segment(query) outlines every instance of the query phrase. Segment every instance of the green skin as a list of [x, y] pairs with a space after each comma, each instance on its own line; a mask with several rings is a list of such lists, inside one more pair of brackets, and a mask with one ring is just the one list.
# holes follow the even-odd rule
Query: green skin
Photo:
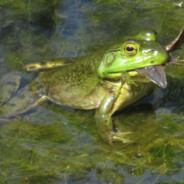
[[[147, 95], [153, 90], [156, 85], [146, 78], [135, 71], [135, 69], [155, 65], [160, 65], [164, 63], [168, 60], [168, 55], [164, 48], [157, 42], [155, 33], [151, 31], [143, 31], [137, 35], [127, 39], [122, 43], [112, 46], [108, 51], [104, 52], [104, 49], [95, 54], [88, 56], [78, 58], [71, 64], [67, 65], [67, 61], [64, 59], [57, 61], [66, 64], [64, 67], [54, 67], [54, 65], [47, 68], [51, 69], [41, 71], [36, 79], [31, 82], [30, 85], [26, 86], [17, 92], [17, 94], [13, 97], [6, 98], [6, 102], [3, 102], [0, 108], [1, 117], [5, 118], [9, 117], [13, 117], [26, 112], [45, 101], [49, 100], [57, 104], [66, 106], [77, 109], [82, 109], [87, 110], [92, 109], [96, 109], [95, 118], [99, 133], [104, 141], [111, 143], [114, 141], [129, 142], [125, 137], [128, 132], [114, 132], [113, 127], [112, 119], [111, 117], [115, 111], [121, 109]], [[125, 44], [130, 42], [135, 44], [138, 48], [136, 54], [129, 56], [125, 53], [124, 48]], [[36, 69], [37, 65], [32, 64], [27, 66], [27, 70], [32, 67]]]

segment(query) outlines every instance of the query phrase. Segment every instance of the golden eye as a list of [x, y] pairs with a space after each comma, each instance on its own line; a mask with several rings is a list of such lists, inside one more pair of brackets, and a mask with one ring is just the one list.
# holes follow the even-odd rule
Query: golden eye
[[126, 45], [125, 43], [124, 50], [125, 54], [128, 56], [132, 56], [136, 54], [138, 49], [137, 45], [133, 43], [127, 43]]

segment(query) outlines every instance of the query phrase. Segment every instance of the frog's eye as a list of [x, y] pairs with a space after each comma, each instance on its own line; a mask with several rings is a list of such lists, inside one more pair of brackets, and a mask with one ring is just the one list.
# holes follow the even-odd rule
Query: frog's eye
[[132, 43], [127, 43], [126, 45], [125, 43], [124, 50], [125, 54], [128, 56], [134, 56], [137, 52], [138, 48], [136, 44]]

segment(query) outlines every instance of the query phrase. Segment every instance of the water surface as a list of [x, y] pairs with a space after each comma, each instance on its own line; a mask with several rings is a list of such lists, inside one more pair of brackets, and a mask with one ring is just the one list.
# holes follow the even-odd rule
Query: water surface
[[[57, 184], [66, 183], [70, 184], [87, 183], [108, 184], [112, 183], [139, 184], [184, 183], [184, 177], [184, 100], [183, 96], [184, 88], [184, 66], [169, 65], [166, 69], [168, 80], [168, 88], [164, 90], [157, 89], [141, 103], [125, 109], [114, 116], [115, 125], [122, 131], [128, 131], [135, 132], [128, 137], [133, 140], [133, 144], [123, 144], [107, 145], [101, 140], [97, 133], [94, 118], [94, 111], [76, 111], [64, 109], [51, 103], [44, 104], [23, 116], [9, 122], [1, 122], [0, 129], [0, 183], [7, 184], [37, 183], [42, 184], [50, 183]], [[92, 53], [110, 43], [116, 42], [124, 36], [137, 33], [144, 28], [152, 28], [158, 32], [158, 40], [164, 45], [170, 43], [178, 34], [184, 23], [184, 2], [180, 0], [165, 0], [161, 1], [153, 0], [139, 0], [135, 1], [127, 0], [75, 0], [23, 1], [19, 0], [15, 2], [9, 0], [0, 2], [0, 39], [0, 77], [9, 71], [20, 71], [25, 79], [24, 83], [28, 84], [33, 76], [22, 69], [25, 64], [48, 60], [53, 58], [83, 56]], [[184, 44], [171, 54], [184, 58]]]

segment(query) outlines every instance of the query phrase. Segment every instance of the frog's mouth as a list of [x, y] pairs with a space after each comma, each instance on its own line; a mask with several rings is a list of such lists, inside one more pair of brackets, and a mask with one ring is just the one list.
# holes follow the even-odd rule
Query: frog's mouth
[[147, 78], [151, 81], [156, 84], [160, 87], [164, 89], [167, 87], [167, 81], [164, 69], [163, 69], [162, 65], [156, 65], [154, 66], [149, 66], [142, 68], [136, 69], [136, 71]]

